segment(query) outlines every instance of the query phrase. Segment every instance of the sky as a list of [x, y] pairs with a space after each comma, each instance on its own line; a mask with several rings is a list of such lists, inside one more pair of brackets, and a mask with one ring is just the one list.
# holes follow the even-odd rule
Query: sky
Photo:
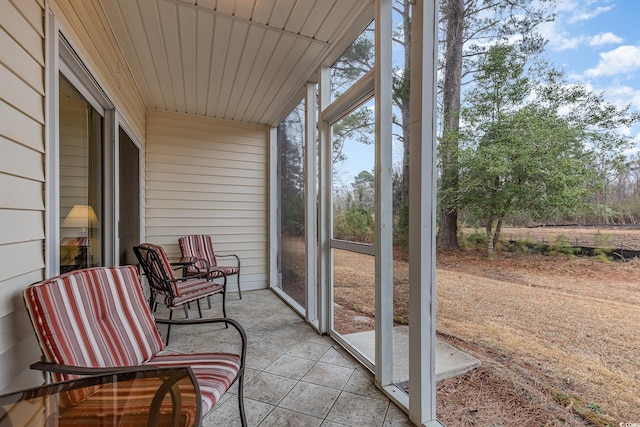
[[[543, 24], [537, 29], [548, 41], [544, 55], [554, 65], [563, 69], [570, 83], [582, 84], [596, 92], [603, 92], [606, 100], [622, 107], [630, 104], [633, 111], [640, 111], [640, 0], [558, 0], [555, 10], [557, 19], [553, 22]], [[348, 186], [355, 175], [362, 170], [372, 170], [374, 153], [372, 147], [365, 147], [358, 143], [353, 143], [345, 147], [345, 152], [348, 158], [342, 165], [338, 165], [338, 181]], [[626, 153], [633, 154], [640, 152], [640, 123], [631, 128], [620, 130], [635, 140], [635, 147]], [[401, 160], [401, 146], [394, 144], [394, 164]]]
[[[620, 106], [631, 105], [632, 110], [640, 112], [640, 20], [640, 0], [560, 0], [556, 9], [557, 16], [555, 22], [543, 24], [539, 30], [548, 41], [546, 55], [553, 64], [564, 69], [569, 81], [585, 85], [597, 92], [603, 92], [606, 100]], [[636, 141], [636, 146], [629, 154], [637, 152], [640, 148], [640, 124], [624, 131]]]

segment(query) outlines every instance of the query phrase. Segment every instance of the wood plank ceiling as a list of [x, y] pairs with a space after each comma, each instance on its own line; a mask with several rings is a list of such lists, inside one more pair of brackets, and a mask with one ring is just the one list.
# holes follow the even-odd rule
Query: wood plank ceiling
[[148, 108], [275, 126], [284, 116], [306, 81], [314, 80], [317, 67], [335, 59], [364, 28], [373, 16], [373, 0], [99, 0], [102, 6]]

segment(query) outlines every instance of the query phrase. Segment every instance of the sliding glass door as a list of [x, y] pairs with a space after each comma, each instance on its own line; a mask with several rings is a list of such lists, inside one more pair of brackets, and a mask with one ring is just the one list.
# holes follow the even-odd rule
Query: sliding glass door
[[103, 207], [102, 159], [104, 128], [104, 118], [61, 73], [59, 80], [59, 158], [60, 170], [59, 174], [60, 190], [59, 203], [60, 225], [60, 268], [61, 272], [94, 266], [99, 266], [104, 264]]

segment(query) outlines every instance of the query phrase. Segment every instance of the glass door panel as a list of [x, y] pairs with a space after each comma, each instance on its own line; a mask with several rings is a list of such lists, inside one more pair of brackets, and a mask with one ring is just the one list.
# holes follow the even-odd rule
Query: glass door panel
[[133, 141], [121, 127], [119, 133], [119, 222], [119, 265], [125, 265], [130, 264], [134, 265], [138, 262], [133, 251], [133, 246], [138, 245], [141, 238], [140, 225], [140, 150]]
[[71, 84], [67, 79], [60, 75], [59, 113], [60, 181], [60, 272], [95, 266], [103, 265], [103, 240], [102, 178], [103, 118]]

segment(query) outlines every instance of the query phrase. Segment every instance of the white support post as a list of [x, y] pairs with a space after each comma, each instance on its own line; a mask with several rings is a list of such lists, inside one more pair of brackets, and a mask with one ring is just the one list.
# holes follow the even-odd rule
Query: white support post
[[45, 40], [46, 49], [45, 66], [45, 102], [46, 106], [45, 115], [45, 189], [44, 193], [45, 203], [45, 234], [47, 238], [45, 242], [45, 266], [44, 277], [52, 277], [60, 273], [60, 262], [59, 248], [60, 236], [59, 199], [59, 138], [58, 133], [59, 111], [58, 104], [59, 82], [59, 27], [55, 16], [51, 13], [47, 1], [46, 8], [45, 29], [46, 33]]
[[319, 116], [318, 121], [319, 161], [319, 176], [318, 213], [319, 217], [318, 250], [318, 296], [317, 300], [319, 330], [323, 333], [328, 333], [330, 329], [330, 320], [332, 309], [331, 282], [332, 267], [330, 243], [332, 228], [331, 187], [332, 160], [331, 126], [323, 117], [323, 112], [330, 102], [330, 67], [321, 67], [319, 73]]
[[271, 127], [268, 134], [269, 154], [269, 225], [269, 287], [276, 287], [279, 285], [278, 276], [278, 258], [279, 242], [280, 236], [278, 230], [279, 226], [278, 211], [278, 201], [279, 197], [278, 186], [278, 151], [277, 128]]
[[435, 353], [436, 341], [435, 314], [436, 310], [435, 291], [436, 174], [436, 85], [438, 10], [438, 0], [419, 0], [414, 3], [412, 16], [411, 79], [410, 189], [409, 244], [410, 263], [409, 278], [409, 317], [410, 321], [409, 346], [410, 359], [409, 366], [410, 377], [409, 418], [416, 425], [436, 426], [436, 400]]
[[392, 0], [376, 0], [375, 53], [376, 60], [374, 85], [375, 89], [375, 200], [375, 244], [376, 248], [375, 267], [375, 342], [375, 381], [380, 386], [392, 385], [393, 381], [393, 231], [392, 208], [392, 9]]
[[319, 330], [317, 299], [318, 300], [317, 263], [316, 243], [317, 239], [317, 191], [316, 184], [317, 162], [317, 144], [316, 121], [317, 116], [316, 91], [315, 83], [308, 83], [306, 87], [305, 110], [305, 209], [306, 275], [305, 310], [307, 321]]

